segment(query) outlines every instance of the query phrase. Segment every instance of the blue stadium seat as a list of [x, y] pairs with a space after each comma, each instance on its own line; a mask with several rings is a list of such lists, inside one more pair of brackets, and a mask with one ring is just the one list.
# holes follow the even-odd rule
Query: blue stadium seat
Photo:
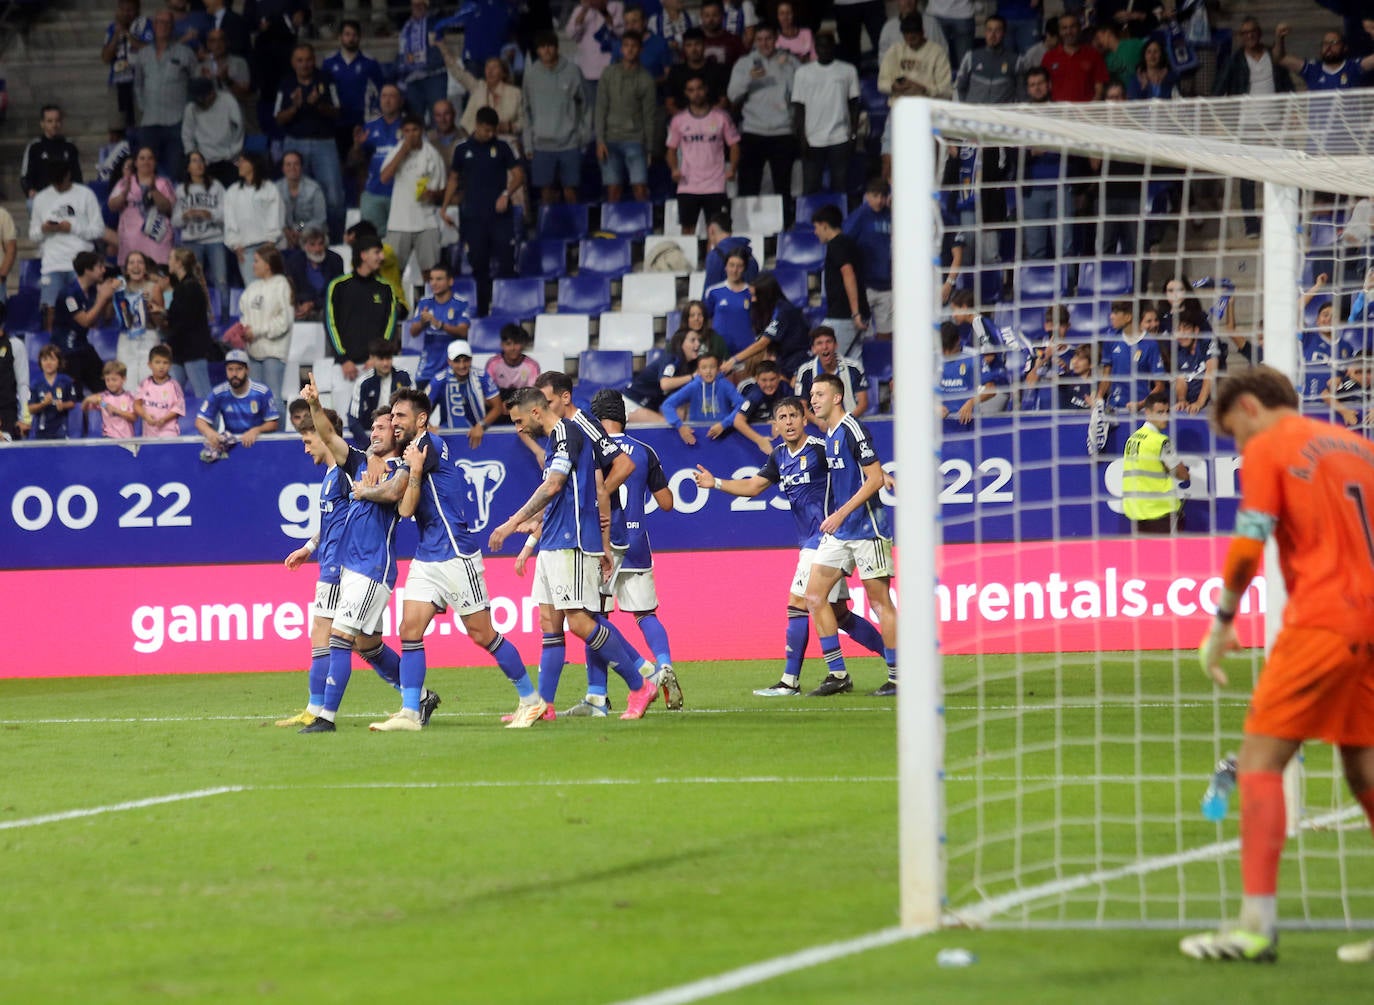
[[802, 312], [809, 329], [813, 329], [822, 324], [827, 314], [826, 305], [822, 304], [813, 307], [802, 305]]
[[19, 285], [21, 289], [39, 289], [41, 284], [41, 258], [33, 258], [22, 261], [20, 265]]
[[116, 358], [117, 343], [120, 329], [116, 326], [90, 328], [88, 332], [88, 340], [104, 362]]
[[862, 344], [862, 359], [866, 375], [869, 394], [869, 407], [875, 414], [878, 410], [880, 399], [879, 395], [882, 384], [893, 381], [893, 343], [889, 340], [866, 339]]
[[1303, 329], [1315, 329], [1318, 314], [1322, 307], [1332, 304], [1332, 300], [1330, 296], [1324, 297], [1319, 296], [1313, 298], [1305, 307], [1303, 311]]
[[1081, 340], [1100, 337], [1110, 324], [1109, 311], [1109, 302], [1103, 301], [1072, 303], [1069, 308], [1070, 320], [1070, 339]]
[[956, 288], [974, 290], [977, 303], [985, 306], [1001, 302], [1003, 289], [1002, 267], [998, 265], [990, 268], [975, 268], [962, 271], [956, 281]]
[[623, 201], [602, 203], [600, 230], [614, 234], [618, 237], [640, 240], [653, 231], [653, 206], [651, 202]]
[[579, 245], [579, 272], [614, 278], [619, 278], [632, 270], [632, 252], [630, 240], [625, 238], [594, 238], [582, 240]]
[[560, 240], [538, 239], [527, 242], [522, 248], [517, 265], [517, 274], [523, 278], [536, 278], [547, 281], [561, 278], [567, 274], [566, 259], [566, 244]]
[[475, 312], [477, 308], [477, 285], [475, 279], [469, 275], [455, 277], [453, 281], [453, 295], [466, 302], [471, 310]]
[[798, 268], [779, 267], [773, 270], [773, 274], [780, 284], [783, 294], [793, 305], [802, 306], [807, 305], [809, 298], [808, 275], [806, 271]]
[[[681, 325], [682, 311], [676, 310], [668, 313], [665, 317], [665, 326], [664, 331], [666, 339], [671, 339]], [[652, 354], [652, 350], [646, 357], [646, 362]]]
[[583, 314], [597, 316], [611, 309], [610, 279], [604, 276], [580, 274], [560, 279], [558, 285], [558, 309], [560, 313]]
[[1333, 247], [1336, 242], [1338, 227], [1332, 220], [1314, 220], [1308, 224], [1308, 249], [1325, 249]]
[[847, 209], [845, 194], [836, 192], [821, 192], [796, 197], [795, 208], [796, 213], [792, 230], [808, 234], [812, 233], [811, 217], [816, 210], [825, 205], [833, 205], [839, 208], [842, 215], [846, 214]]
[[95, 196], [101, 211], [106, 226], [112, 229], [118, 229], [118, 215], [108, 207], [108, 200], [111, 188], [110, 182], [93, 179], [86, 183]]
[[542, 205], [539, 211], [537, 233], [540, 238], [547, 239], [561, 240], [566, 243], [584, 239], [589, 232], [588, 207], [584, 204], [555, 203], [550, 205]]
[[40, 292], [38, 287], [22, 287], [8, 299], [5, 328], [12, 332], [27, 332], [36, 331], [41, 328]]
[[1045, 337], [1044, 321], [1046, 306], [1023, 306], [1015, 310], [1015, 317], [1004, 326], [1016, 328], [1025, 337], [1036, 343]]
[[1079, 296], [1126, 296], [1134, 293], [1134, 269], [1133, 262], [1113, 259], [1099, 261], [1087, 261], [1080, 266], [1077, 290]]
[[1030, 302], [1045, 303], [1056, 299], [1064, 294], [1063, 285], [1064, 281], [1061, 268], [1054, 265], [1027, 265], [1019, 266], [1017, 277], [1016, 296], [1023, 303]]
[[210, 385], [213, 388], [223, 383], [227, 380], [226, 364], [222, 361], [216, 361], [212, 360], [207, 363], [207, 368]]
[[469, 327], [468, 340], [474, 352], [481, 353], [493, 353], [500, 352], [500, 332], [505, 325], [513, 323], [520, 324], [519, 319], [508, 315], [490, 314], [490, 315], [473, 319]]
[[240, 313], [240, 303], [243, 292], [243, 287], [230, 287], [229, 317], [234, 318], [238, 317]]
[[578, 385], [583, 394], [589, 398], [597, 388], [619, 388], [625, 386], [633, 377], [633, 353], [623, 350], [585, 350], [579, 356]]
[[818, 238], [812, 233], [795, 230], [778, 234], [776, 266], [780, 268], [796, 268], [811, 272], [820, 271], [824, 260], [824, 247]]
[[667, 353], [666, 348], [659, 347], [650, 350], [646, 355], [644, 364], [646, 367], [656, 365]]
[[80, 403], [76, 407], [68, 411], [66, 416], [67, 424], [67, 434], [69, 439], [80, 439], [87, 434], [84, 430], [89, 423], [90, 431], [89, 436], [98, 437], [102, 435], [102, 425], [100, 415], [95, 412], [86, 412]]
[[539, 278], [509, 278], [493, 280], [492, 295], [489, 313], [515, 317], [522, 321], [531, 320], [545, 310], [544, 281]]
[[185, 404], [185, 414], [178, 419], [178, 428], [181, 436], [197, 435], [197, 430], [195, 424], [195, 419], [201, 404], [201, 399], [197, 398], [190, 390], [186, 390], [184, 398]]
[[866, 75], [860, 78], [861, 100], [862, 106], [872, 114], [876, 112], [885, 114], [889, 107], [890, 96], [879, 91], [876, 76]]

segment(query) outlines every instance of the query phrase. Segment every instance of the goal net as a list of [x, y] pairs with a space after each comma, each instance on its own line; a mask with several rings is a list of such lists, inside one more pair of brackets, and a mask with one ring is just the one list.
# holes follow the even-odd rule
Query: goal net
[[[1215, 611], [1221, 566], [1239, 495], [1235, 444], [1209, 429], [1207, 402], [1219, 374], [1261, 359], [1291, 375], [1309, 414], [1372, 429], [1369, 313], [1374, 145], [1374, 93], [1355, 91], [1253, 98], [984, 106], [904, 99], [894, 110], [894, 200], [898, 430], [899, 514], [900, 573], [910, 599], [934, 582], [934, 604], [902, 606], [903, 692], [900, 699], [903, 922], [1081, 926], [1205, 926], [1235, 915], [1239, 896], [1237, 793], [1222, 820], [1204, 817], [1201, 802], [1220, 760], [1238, 749], [1249, 694], [1283, 609], [1282, 581], [1262, 576], [1246, 593], [1237, 626], [1250, 651], [1227, 662], [1232, 685], [1218, 690], [1199, 668], [1195, 650]], [[1283, 924], [1354, 927], [1374, 923], [1374, 843], [1329, 746], [1309, 743], [1288, 783], [1290, 834], [1279, 884]], [[1143, 478], [1124, 458], [1156, 391], [1167, 396], [1165, 429], [1187, 480]]]

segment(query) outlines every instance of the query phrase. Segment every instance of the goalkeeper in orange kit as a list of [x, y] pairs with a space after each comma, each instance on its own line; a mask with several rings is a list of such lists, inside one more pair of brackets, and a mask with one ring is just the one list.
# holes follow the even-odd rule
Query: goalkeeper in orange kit
[[[1374, 821], [1374, 443], [1341, 427], [1300, 416], [1297, 393], [1286, 377], [1269, 367], [1255, 366], [1220, 380], [1213, 416], [1218, 430], [1233, 437], [1242, 455], [1242, 496], [1224, 572], [1224, 588], [1213, 627], [1198, 650], [1204, 670], [1223, 686], [1228, 682], [1220, 664], [1227, 651], [1239, 648], [1233, 624], [1238, 602], [1259, 567], [1265, 540], [1274, 535], [1288, 595], [1282, 626], [1251, 699], [1238, 761], [1243, 899], [1238, 924], [1220, 932], [1186, 937], [1179, 948], [1197, 959], [1271, 961], [1277, 957], [1276, 886], [1287, 825], [1281, 772], [1305, 739], [1320, 739], [1339, 747], [1348, 786]], [[1374, 960], [1374, 941], [1342, 947], [1339, 958], [1352, 962]]]

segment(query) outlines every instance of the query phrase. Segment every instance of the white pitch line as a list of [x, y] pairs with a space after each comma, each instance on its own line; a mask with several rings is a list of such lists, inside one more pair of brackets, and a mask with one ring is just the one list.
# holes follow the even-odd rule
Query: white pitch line
[[537, 780], [464, 780], [420, 782], [330, 783], [318, 785], [260, 785], [251, 787], [253, 791], [332, 791], [410, 789], [455, 789], [579, 787], [714, 785], [831, 784], [896, 784], [897, 776], [824, 776], [802, 777], [770, 776], [706, 777], [603, 778]]
[[82, 818], [127, 811], [165, 804], [204, 798], [235, 792], [249, 791], [248, 786], [222, 786], [95, 807], [71, 810], [11, 821], [0, 821], [0, 830], [24, 828]]
[[811, 948], [752, 964], [706, 978], [620, 1002], [615, 1005], [685, 1005], [763, 982], [780, 976], [928, 934], [933, 929], [913, 929], [889, 928], [854, 938]]

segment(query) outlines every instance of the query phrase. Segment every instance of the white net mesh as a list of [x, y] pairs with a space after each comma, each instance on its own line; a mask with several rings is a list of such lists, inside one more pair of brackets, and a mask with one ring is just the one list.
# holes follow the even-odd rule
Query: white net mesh
[[[1231, 660], [1232, 687], [1218, 692], [1199, 670], [1194, 650], [1215, 609], [1221, 564], [1239, 493], [1235, 446], [1208, 429], [1206, 404], [1217, 374], [1258, 359], [1293, 359], [1306, 411], [1362, 428], [1370, 414], [1366, 298], [1374, 185], [1374, 93], [1346, 92], [1256, 99], [980, 106], [932, 102], [937, 155], [935, 256], [945, 344], [938, 364], [941, 474], [937, 606], [944, 663], [947, 905], [952, 916], [992, 924], [1177, 926], [1213, 923], [1233, 914], [1239, 894], [1236, 797], [1220, 823], [1204, 818], [1199, 805], [1219, 760], [1239, 746], [1247, 696], [1262, 666], [1261, 649]], [[1280, 885], [1280, 917], [1288, 924], [1350, 926], [1374, 920], [1374, 854], [1367, 822], [1344, 787], [1332, 749], [1309, 743]], [[1122, 499], [1136, 491], [1122, 458], [1151, 390], [1169, 395], [1168, 435], [1190, 477], [1177, 488], [1182, 510], [1132, 525]], [[1299, 188], [1290, 269], [1257, 238], [1266, 214], [1263, 182]], [[1266, 585], [1259, 580], [1246, 595], [1239, 626], [1248, 645], [1263, 646]], [[1291, 309], [1263, 314], [1265, 284], [1279, 284]]]

